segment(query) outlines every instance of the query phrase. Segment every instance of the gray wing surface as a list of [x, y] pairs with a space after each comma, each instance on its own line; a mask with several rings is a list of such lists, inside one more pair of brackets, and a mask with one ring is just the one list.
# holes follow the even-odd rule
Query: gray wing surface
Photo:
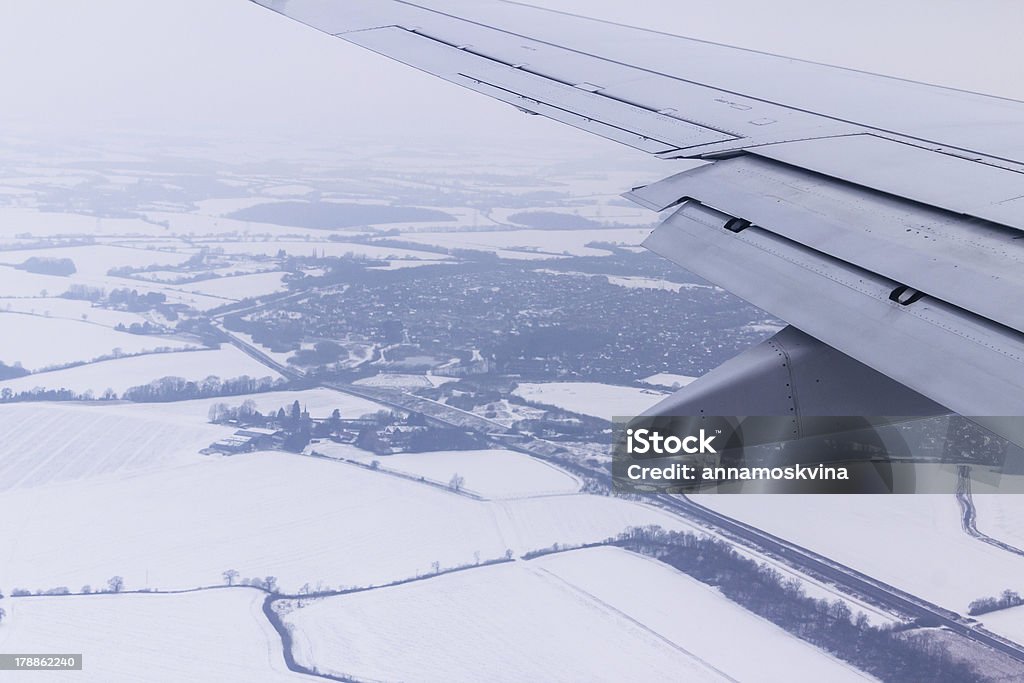
[[625, 195], [654, 211], [672, 211], [645, 243], [650, 249], [759, 306], [833, 348], [943, 406], [965, 415], [1024, 415], [1024, 102], [1010, 100], [809, 62], [600, 21], [513, 2], [469, 0], [256, 0], [262, 5], [332, 35], [518, 107], [665, 158], [701, 158], [709, 163]]

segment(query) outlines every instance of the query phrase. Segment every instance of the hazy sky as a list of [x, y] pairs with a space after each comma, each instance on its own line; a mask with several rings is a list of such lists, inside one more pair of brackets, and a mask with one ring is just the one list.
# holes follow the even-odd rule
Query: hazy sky
[[[222, 131], [237, 135], [294, 140], [344, 141], [355, 130], [361, 137], [428, 141], [493, 139], [520, 146], [584, 140], [583, 134], [568, 138], [562, 128], [397, 64], [297, 24], [242, 0], [4, 0], [0, 4], [0, 126], [41, 140], [122, 128], [184, 136]], [[691, 36], [1024, 99], [1024, 44], [1018, 34], [1024, 23], [1024, 4], [1017, 0], [695, 0], [548, 0], [545, 5]]]

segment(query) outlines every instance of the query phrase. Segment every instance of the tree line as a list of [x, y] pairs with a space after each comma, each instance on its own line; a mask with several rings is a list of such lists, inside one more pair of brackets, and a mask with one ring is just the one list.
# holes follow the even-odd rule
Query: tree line
[[98, 395], [91, 390], [80, 392], [64, 388], [58, 389], [39, 387], [17, 393], [7, 386], [0, 391], [0, 403], [48, 401], [104, 401], [123, 400], [144, 403], [155, 403], [226, 396], [232, 396], [267, 392], [282, 388], [287, 384], [287, 380], [269, 377], [255, 378], [244, 375], [239, 377], [224, 379], [214, 376], [198, 381], [189, 380], [179, 377], [163, 377], [147, 384], [128, 388], [119, 395], [109, 388]]
[[926, 635], [913, 635], [892, 626], [874, 626], [862, 612], [854, 614], [846, 602], [821, 600], [806, 595], [799, 580], [785, 577], [777, 570], [739, 554], [727, 543], [721, 540], [688, 532], [667, 531], [653, 526], [631, 529], [619, 536], [617, 545], [654, 557], [702, 582], [715, 587], [727, 598], [819, 648], [884, 681], [930, 681], [936, 683], [983, 683], [987, 678], [966, 663], [954, 658], [945, 647]]

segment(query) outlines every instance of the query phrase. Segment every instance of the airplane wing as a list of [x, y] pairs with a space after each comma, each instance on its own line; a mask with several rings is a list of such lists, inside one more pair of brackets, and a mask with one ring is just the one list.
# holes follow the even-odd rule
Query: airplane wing
[[665, 158], [697, 158], [710, 162], [626, 195], [654, 211], [671, 211], [645, 246], [799, 328], [701, 379], [665, 405], [666, 410], [728, 395], [760, 412], [727, 411], [719, 415], [862, 409], [950, 410], [969, 416], [1024, 416], [1024, 103], [763, 53], [585, 18], [510, 1], [470, 0], [255, 0], [260, 4], [320, 30], [507, 103]]

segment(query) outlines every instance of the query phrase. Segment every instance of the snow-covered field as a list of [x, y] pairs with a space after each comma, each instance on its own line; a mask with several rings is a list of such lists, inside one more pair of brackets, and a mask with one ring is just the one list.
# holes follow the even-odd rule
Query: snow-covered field
[[31, 390], [38, 387], [53, 389], [65, 388], [80, 393], [91, 391], [98, 397], [108, 388], [119, 394], [131, 387], [147, 384], [152, 381], [168, 376], [181, 377], [190, 380], [201, 380], [211, 376], [227, 379], [247, 375], [254, 378], [279, 377], [276, 373], [232, 346], [226, 345], [219, 349], [154, 354], [99, 362], [57, 371], [37, 374], [0, 382], [0, 389], [9, 388], [16, 393]]
[[39, 297], [56, 296], [65, 292], [76, 280], [66, 277], [33, 273], [4, 266], [0, 266], [0, 296], [7, 297]]
[[219, 278], [172, 286], [178, 290], [214, 297], [219, 297], [232, 300], [239, 300], [283, 291], [287, 288], [282, 281], [285, 273], [279, 272], [267, 272], [240, 276]]
[[[11, 490], [0, 495], [0, 538], [17, 539], [0, 550], [0, 587], [20, 586], [32, 589], [100, 582], [113, 575], [124, 576], [127, 588], [186, 588], [218, 582], [222, 571], [233, 567], [244, 577], [274, 575], [284, 588], [296, 590], [305, 583], [339, 586], [375, 585], [431, 572], [433, 562], [450, 567], [503, 556], [508, 548], [518, 553], [553, 545], [593, 542], [618, 534], [628, 526], [657, 523], [670, 528], [682, 528], [682, 522], [661, 511], [624, 500], [582, 494], [490, 502], [477, 501], [413, 481], [333, 461], [274, 452], [225, 457], [196, 455], [159, 471], [119, 471], [89, 479]], [[59, 468], [64, 458], [76, 459], [71, 448], [62, 457], [49, 459], [46, 468]]]
[[541, 548], [548, 548], [557, 543], [560, 547], [598, 542], [614, 537], [631, 526], [657, 525], [670, 530], [695, 530], [680, 518], [660, 509], [614, 497], [584, 494], [560, 495], [495, 501], [491, 504], [504, 541], [519, 555]]
[[[633, 289], [654, 289], [678, 292], [686, 286], [684, 284], [661, 279], [629, 276], [607, 276], [609, 283], [623, 287]], [[698, 287], [698, 285], [689, 285], [692, 287]]]
[[610, 420], [614, 417], [622, 417], [639, 415], [662, 399], [667, 394], [656, 390], [588, 382], [554, 382], [550, 383], [520, 383], [514, 393], [524, 399], [542, 404], [552, 405], [569, 411]]
[[0, 263], [9, 264], [19, 264], [31, 257], [56, 258], [67, 258], [73, 261], [78, 274], [89, 277], [105, 276], [111, 269], [126, 266], [136, 268], [158, 265], [177, 266], [190, 258], [191, 254], [172, 251], [163, 251], [104, 245], [83, 246], [11, 251], [0, 251]]
[[973, 498], [977, 515], [976, 523], [980, 531], [1000, 540], [1020, 548], [1024, 549], [1024, 497], [1018, 494], [982, 494], [974, 493]]
[[644, 384], [675, 391], [690, 384], [698, 378], [689, 376], [667, 373], [659, 373], [640, 380]]
[[128, 327], [134, 323], [143, 323], [146, 319], [138, 313], [95, 307], [88, 301], [75, 300], [56, 297], [46, 298], [18, 298], [0, 299], [0, 311], [7, 311], [42, 315], [46, 317], [61, 318], [97, 323], [109, 327], [114, 327], [121, 323]]
[[78, 361], [88, 361], [104, 356], [114, 355], [116, 348], [125, 354], [136, 354], [155, 350], [197, 348], [200, 344], [167, 337], [140, 335], [117, 331], [109, 327], [87, 321], [62, 318], [50, 318], [39, 315], [0, 312], [0, 328], [12, 332], [0, 335], [0, 360], [10, 366], [19, 361], [26, 370], [34, 371]]
[[382, 246], [377, 246], [353, 243], [345, 243], [322, 241], [301, 241], [297, 242], [279, 241], [253, 241], [251, 242], [226, 242], [204, 243], [202, 245], [215, 249], [223, 249], [224, 253], [272, 256], [276, 256], [279, 251], [298, 256], [309, 256], [313, 254], [331, 256], [343, 256], [350, 254], [376, 259], [434, 260], [448, 260], [447, 256], [435, 253]]
[[[274, 264], [266, 261], [256, 261], [240, 260], [224, 266], [205, 268], [201, 272], [212, 276], [227, 277], [239, 276], [267, 272], [275, 272]], [[187, 273], [177, 270], [149, 270], [144, 272], [133, 275], [133, 279], [144, 279], [148, 281], [162, 283], [173, 283], [191, 274], [197, 274], [201, 271], [191, 271]], [[183, 283], [177, 286], [185, 286]]]
[[59, 235], [92, 236], [101, 237], [105, 234], [159, 235], [164, 232], [161, 227], [138, 219], [130, 218], [106, 218], [98, 219], [93, 216], [53, 212], [43, 212], [32, 209], [5, 207], [0, 214], [0, 238], [12, 238], [16, 235], [28, 233], [35, 237]]
[[727, 599], [718, 591], [658, 561], [617, 548], [601, 547], [542, 557], [530, 563], [611, 611], [641, 624], [677, 647], [691, 653], [712, 667], [740, 681], [771, 681], [800, 680], [837, 682], [875, 680], [869, 676], [832, 657]]
[[0, 491], [39, 486], [59, 482], [75, 482], [87, 487], [87, 479], [95, 476], [171, 467], [194, 461], [199, 450], [230, 433], [226, 428], [208, 424], [203, 420], [192, 420], [186, 424], [169, 418], [151, 405], [141, 406], [142, 411], [126, 412], [115, 406], [94, 406], [48, 403], [0, 404]]
[[365, 680], [475, 681], [721, 681], [727, 679], [703, 662], [608, 607], [587, 598], [523, 561], [469, 570], [409, 584], [311, 602], [287, 614], [286, 622], [294, 626], [297, 661], [324, 671]]
[[405, 260], [395, 259], [397, 260], [390, 260], [386, 266], [375, 266], [374, 269], [377, 270], [387, 271], [400, 270], [425, 266], [444, 264], [453, 264], [457, 261], [445, 260], [427, 261]]
[[682, 283], [661, 279], [638, 276], [626, 276], [584, 272], [568, 270], [544, 269], [538, 269], [537, 272], [565, 277], [590, 279], [595, 278], [601, 278], [607, 280], [608, 284], [619, 286], [628, 289], [653, 289], [679, 292], [685, 290], [718, 289], [710, 285], [691, 283]]
[[492, 252], [501, 259], [524, 261], [540, 261], [561, 258], [561, 254], [545, 253], [531, 250], [527, 251], [521, 251], [510, 249], [491, 249], [480, 246], [468, 246], [466, 248]]
[[945, 607], [965, 613], [970, 602], [980, 597], [994, 596], [1009, 588], [1024, 593], [1024, 558], [971, 538], [961, 530], [959, 506], [952, 495], [752, 495], [710, 496], [696, 497], [700, 503], [817, 552], [887, 583]]
[[0, 649], [6, 652], [43, 653], [58, 651], [83, 655], [83, 671], [35, 673], [26, 678], [42, 681], [78, 683], [178, 683], [182, 681], [207, 681], [221, 683], [280, 683], [308, 681], [309, 677], [287, 671], [284, 663], [281, 640], [261, 610], [264, 594], [254, 589], [227, 589], [172, 595], [102, 595], [22, 598], [3, 601], [9, 617], [0, 625]]
[[354, 382], [356, 386], [383, 387], [409, 389], [436, 387], [446, 383], [457, 381], [457, 379], [432, 375], [420, 375], [393, 373], [384, 373], [360, 379]]
[[486, 498], [509, 498], [526, 496], [573, 493], [580, 489], [581, 483], [565, 471], [520, 453], [505, 450], [451, 451], [401, 454], [381, 456], [349, 446], [331, 443], [313, 444], [312, 449], [332, 457], [342, 457], [366, 463], [377, 460], [381, 469], [424, 478], [447, 486], [456, 474], [464, 478], [462, 488]]
[[89, 275], [78, 273], [67, 277], [37, 274], [0, 266], [0, 297], [55, 297], [67, 292], [72, 285], [84, 285], [109, 292], [115, 289], [128, 289], [137, 290], [140, 294], [155, 292], [164, 294], [169, 302], [183, 303], [199, 310], [206, 310], [224, 305], [226, 301], [222, 298], [218, 298], [185, 292], [166, 285], [127, 278], [104, 275]]
[[453, 248], [471, 249], [485, 251], [525, 248], [548, 254], [568, 254], [578, 256], [597, 256], [608, 255], [606, 251], [585, 246], [592, 242], [621, 243], [627, 245], [639, 245], [650, 233], [650, 228], [628, 228], [624, 229], [579, 230], [526, 230], [423, 233], [405, 233], [400, 237], [404, 241]]
[[269, 414], [283, 407], [288, 411], [294, 402], [298, 401], [303, 410], [307, 410], [313, 418], [328, 418], [334, 409], [338, 409], [343, 418], [355, 418], [389, 409], [384, 406], [363, 398], [324, 388], [317, 388], [300, 391], [280, 391], [153, 404], [136, 404], [116, 405], [105, 408], [105, 412], [129, 415], [156, 416], [164, 420], [174, 420], [184, 424], [201, 424], [207, 421], [210, 409], [215, 404], [224, 404], [230, 407], [237, 407], [247, 400], [253, 401], [260, 412]]
[[[181, 213], [162, 211], [147, 211], [145, 215], [152, 220], [167, 223], [170, 234], [186, 235], [193, 239], [196, 235], [202, 238], [227, 241], [235, 237], [251, 240], [264, 237], [289, 241], [312, 239], [319, 240], [325, 237], [322, 230], [268, 224], [237, 220], [221, 216], [212, 216], [199, 213]], [[361, 233], [336, 230], [331, 235], [357, 234]], [[267, 200], [261, 200], [257, 203], [263, 203]]]
[[1001, 610], [978, 617], [986, 629], [1020, 644], [1024, 644], [1024, 607], [1016, 607], [1009, 609]]

